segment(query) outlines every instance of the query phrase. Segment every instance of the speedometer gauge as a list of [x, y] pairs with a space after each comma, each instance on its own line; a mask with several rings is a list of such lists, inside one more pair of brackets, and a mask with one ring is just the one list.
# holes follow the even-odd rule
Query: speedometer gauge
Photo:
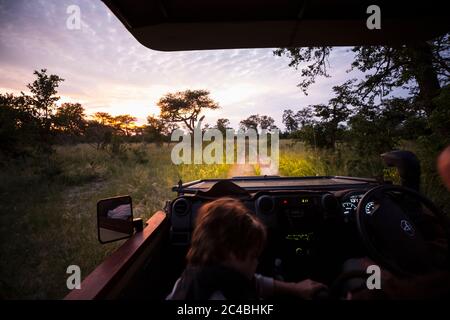
[[368, 202], [365, 207], [365, 213], [368, 215], [372, 215], [374, 211], [375, 207], [375, 206], [374, 202]]
[[349, 216], [353, 214], [353, 213], [356, 209], [356, 205], [351, 202], [346, 202], [342, 203], [343, 210], [344, 209], [344, 211], [343, 211], [344, 215]]

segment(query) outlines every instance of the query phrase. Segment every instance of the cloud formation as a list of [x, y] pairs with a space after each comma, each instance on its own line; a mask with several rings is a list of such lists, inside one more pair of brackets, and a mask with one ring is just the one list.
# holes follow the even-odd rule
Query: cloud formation
[[[155, 104], [164, 93], [187, 89], [207, 89], [222, 108], [207, 115], [205, 121], [212, 124], [219, 117], [228, 117], [235, 128], [240, 120], [254, 113], [271, 115], [280, 127], [282, 111], [288, 108], [296, 110], [313, 103], [325, 103], [331, 96], [331, 87], [344, 81], [348, 76], [346, 71], [353, 56], [346, 47], [338, 49], [331, 60], [331, 78], [320, 78], [310, 89], [307, 97], [296, 86], [300, 81], [299, 72], [289, 67], [287, 58], [274, 56], [271, 49], [252, 49], [175, 52], [161, 52], [150, 50], [139, 44], [102, 2], [89, 0], [42, 0], [34, 1], [22, 0], [8, 1], [0, 0], [0, 92], [13, 92], [26, 91], [26, 84], [33, 81], [33, 70], [45, 68], [65, 79], [60, 88], [61, 101], [78, 101], [85, 106], [88, 114], [99, 111], [105, 111], [115, 115], [128, 113], [138, 117], [140, 123], [144, 123], [147, 115], [160, 113]], [[81, 10], [81, 30], [69, 30], [66, 26], [68, 5], [78, 5]]]

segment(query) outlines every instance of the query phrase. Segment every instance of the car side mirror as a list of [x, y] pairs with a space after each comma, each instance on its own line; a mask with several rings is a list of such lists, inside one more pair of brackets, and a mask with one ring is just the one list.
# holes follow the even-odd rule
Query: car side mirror
[[103, 244], [112, 242], [131, 237], [134, 232], [134, 223], [132, 205], [132, 200], [130, 196], [120, 196], [122, 197], [117, 197], [100, 200], [97, 204], [97, 218], [98, 240]]

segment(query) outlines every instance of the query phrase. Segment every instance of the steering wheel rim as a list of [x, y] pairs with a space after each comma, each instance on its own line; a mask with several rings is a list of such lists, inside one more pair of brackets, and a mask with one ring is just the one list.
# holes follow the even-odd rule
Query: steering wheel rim
[[[406, 275], [416, 273], [409, 270], [405, 270], [405, 267], [400, 267], [398, 263], [387, 257], [376, 245], [369, 230], [368, 223], [377, 212], [381, 206], [375, 209], [375, 204], [373, 204], [374, 209], [369, 214], [366, 210], [366, 206], [380, 195], [384, 195], [388, 192], [395, 192], [408, 195], [417, 200], [431, 211], [438, 220], [439, 224], [443, 227], [447, 242], [447, 248], [446, 261], [448, 265], [450, 242], [449, 231], [446, 225], [445, 217], [437, 207], [428, 198], [416, 191], [405, 187], [393, 185], [381, 185], [373, 188], [366, 192], [360, 201], [356, 210], [356, 223], [358, 232], [370, 256], [374, 261], [396, 273]], [[410, 220], [410, 213], [403, 215], [407, 217], [401, 220], [399, 227], [411, 238], [411, 244], [419, 246], [426, 245], [426, 241], [422, 238], [418, 239], [420, 235], [420, 228], [415, 228], [414, 224]], [[406, 213], [402, 210], [397, 210], [396, 214], [401, 218], [401, 213]], [[423, 261], [424, 265], [428, 265], [428, 261]], [[398, 208], [395, 209], [401, 209], [399, 205], [395, 204]]]

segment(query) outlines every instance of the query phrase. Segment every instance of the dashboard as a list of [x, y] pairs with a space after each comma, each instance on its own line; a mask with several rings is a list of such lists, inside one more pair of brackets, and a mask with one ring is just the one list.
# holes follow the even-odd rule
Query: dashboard
[[[310, 276], [316, 272], [321, 275], [330, 273], [330, 279], [338, 270], [333, 270], [331, 265], [340, 266], [342, 261], [349, 257], [358, 255], [359, 241], [355, 223], [356, 209], [367, 189], [351, 189], [345, 190], [260, 191], [240, 199], [265, 225], [268, 231], [268, 242], [260, 262], [260, 270], [263, 274], [274, 275], [282, 272], [284, 279], [295, 281], [303, 277]], [[171, 243], [175, 246], [188, 247], [195, 224], [196, 217], [201, 206], [212, 199], [196, 195], [181, 195], [170, 203], [171, 235]], [[364, 209], [366, 214], [370, 214], [374, 207], [374, 203], [370, 201]]]
[[[237, 178], [218, 180], [200, 180], [184, 184], [180, 182], [173, 190], [179, 194], [174, 200], [167, 203], [166, 210], [171, 223], [170, 241], [172, 245], [178, 249], [183, 259], [188, 249], [199, 210], [204, 204], [220, 197], [229, 197], [238, 198], [266, 227], [268, 237], [259, 260], [257, 273], [283, 280], [296, 282], [308, 278], [331, 285], [341, 273], [344, 263], [350, 259], [375, 255], [376, 251], [369, 245], [373, 240], [388, 257], [393, 256], [404, 266], [411, 265], [410, 261], [415, 261], [415, 265], [419, 265], [416, 252], [425, 257], [428, 253], [428, 243], [432, 243], [431, 248], [438, 242], [441, 252], [442, 235], [446, 233], [436, 225], [441, 222], [439, 213], [432, 203], [418, 194], [405, 188], [394, 186], [388, 182], [357, 178], [335, 177], [317, 177], [287, 178], [281, 177]], [[445, 255], [437, 254], [436, 262], [439, 266], [444, 265]], [[414, 237], [414, 224], [422, 225], [420, 236]], [[357, 217], [357, 211], [362, 215]]]
[[[244, 204], [262, 221], [271, 232], [280, 232], [287, 235], [313, 231], [328, 219], [337, 220], [347, 223], [354, 219], [358, 205], [367, 190], [343, 190], [335, 192], [331, 191], [268, 191], [255, 193], [247, 199], [241, 199]], [[170, 215], [172, 226], [172, 235], [173, 243], [188, 244], [190, 240], [190, 234], [193, 230], [198, 211], [203, 204], [212, 200], [196, 196], [184, 195], [172, 200], [170, 207]], [[369, 202], [364, 209], [365, 214], [371, 214], [376, 206], [373, 202]]]

